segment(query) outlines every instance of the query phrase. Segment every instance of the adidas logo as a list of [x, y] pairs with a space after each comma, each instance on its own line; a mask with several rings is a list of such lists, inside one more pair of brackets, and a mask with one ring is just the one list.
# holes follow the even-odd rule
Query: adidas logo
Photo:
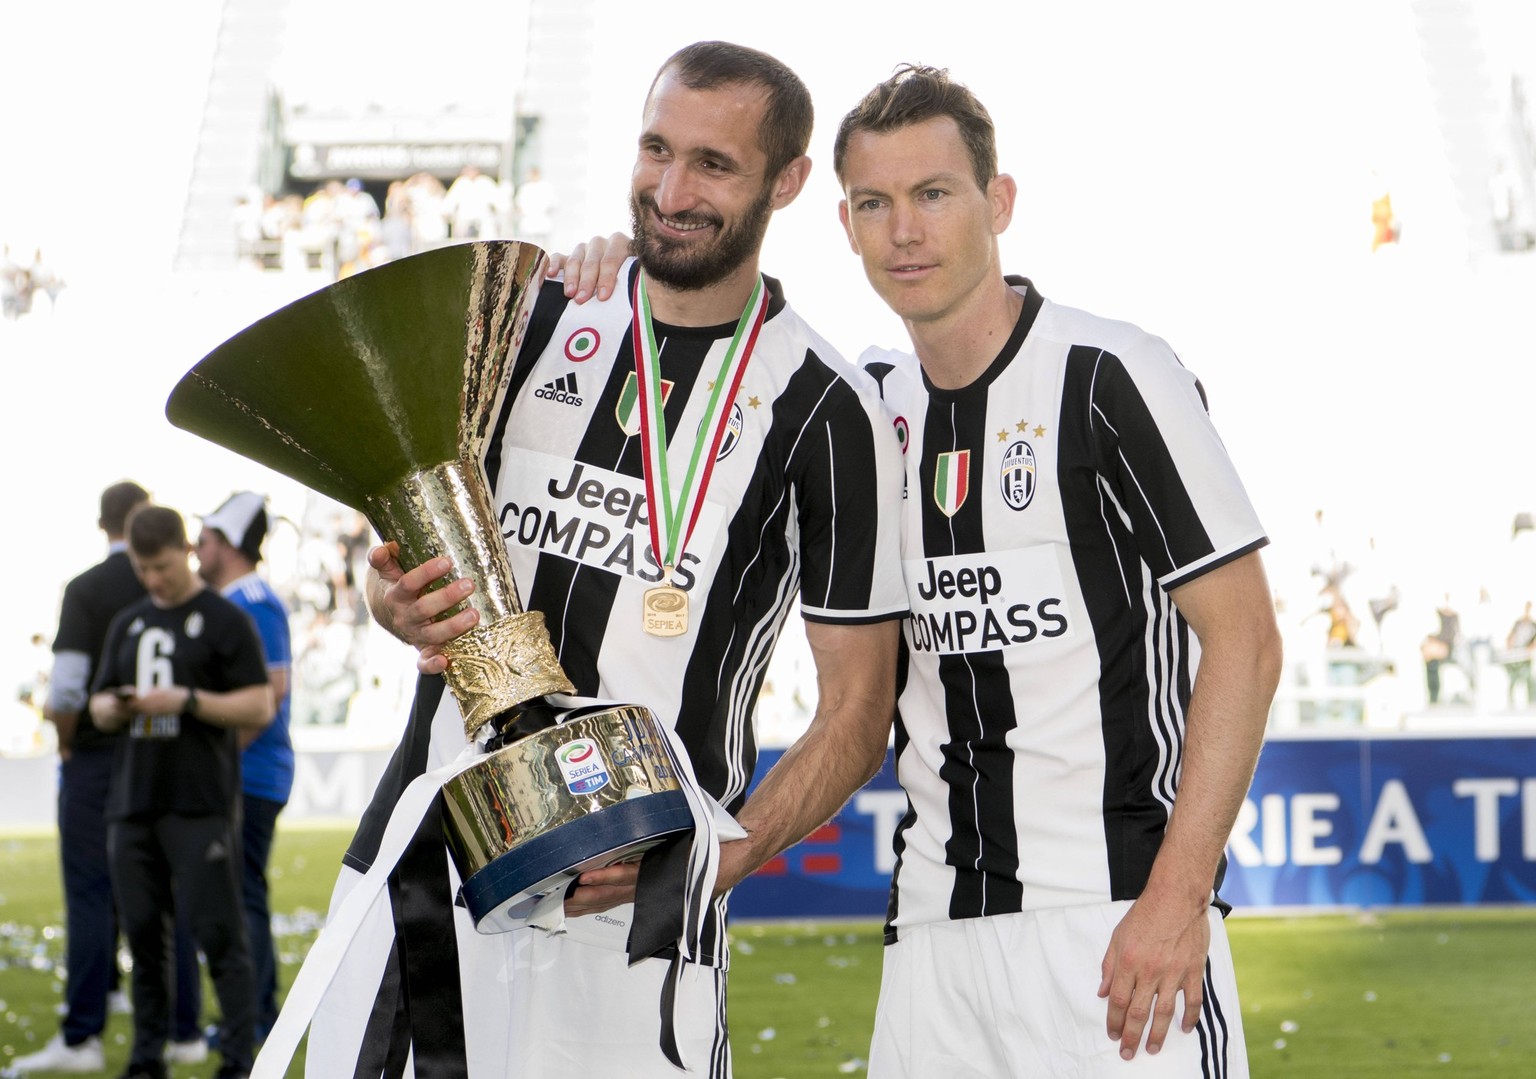
[[583, 402], [580, 396], [576, 376], [573, 372], [544, 385], [535, 391], [535, 397], [573, 406], [581, 406]]

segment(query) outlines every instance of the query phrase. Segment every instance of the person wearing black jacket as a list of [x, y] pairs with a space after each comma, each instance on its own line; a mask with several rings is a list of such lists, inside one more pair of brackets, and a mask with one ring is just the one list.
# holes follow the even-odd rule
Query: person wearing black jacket
[[165, 1045], [170, 1032], [170, 980], [166, 959], [172, 909], [183, 905], [198, 943], [207, 960], [222, 1014], [218, 1079], [241, 1079], [251, 1070], [255, 1001], [249, 948], [241, 900], [238, 813], [240, 783], [238, 730], [260, 730], [271, 723], [275, 706], [256, 629], [242, 610], [206, 586], [193, 570], [184, 521], [173, 509], [144, 504], [127, 521], [128, 553], [148, 595], [119, 612], [109, 630], [90, 698], [91, 721], [105, 732], [127, 731], [117, 745], [107, 802], [108, 848], [114, 892], [133, 959], [134, 1042], [125, 1078], [166, 1079]]

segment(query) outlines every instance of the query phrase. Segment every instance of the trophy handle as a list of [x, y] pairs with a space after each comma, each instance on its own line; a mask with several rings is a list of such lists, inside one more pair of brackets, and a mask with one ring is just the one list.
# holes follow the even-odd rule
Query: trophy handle
[[519, 704], [550, 693], [575, 693], [554, 652], [541, 612], [526, 612], [520, 603], [500, 528], [491, 505], [483, 471], [478, 462], [461, 459], [415, 472], [387, 490], [367, 497], [363, 510], [382, 538], [398, 543], [400, 564], [408, 569], [440, 555], [450, 558], [455, 570], [429, 587], [436, 589], [462, 576], [477, 581], [472, 596], [443, 614], [444, 619], [471, 606], [480, 613], [479, 625], [442, 648], [450, 662], [444, 677], [460, 706], [467, 736], [471, 737], [482, 725]]

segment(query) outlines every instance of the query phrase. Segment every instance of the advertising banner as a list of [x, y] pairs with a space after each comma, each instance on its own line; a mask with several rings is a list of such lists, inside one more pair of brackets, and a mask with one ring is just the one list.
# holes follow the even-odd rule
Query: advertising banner
[[1531, 902], [1536, 899], [1536, 738], [1387, 738], [1336, 740], [1274, 741], [1268, 744], [1228, 846], [1229, 871], [1221, 895], [1239, 907], [1298, 906], [1360, 906]]
[[[849, 801], [835, 819], [767, 864], [733, 890], [730, 908], [732, 918], [817, 917], [882, 917], [886, 911], [890, 879], [894, 863], [892, 837], [906, 807], [906, 799], [897, 782], [893, 755], [889, 751], [879, 773]], [[763, 749], [754, 780], [760, 780], [785, 752], [781, 749]]]
[[[1409, 737], [1278, 739], [1268, 742], [1227, 848], [1228, 868], [1221, 895], [1239, 909], [1536, 902], [1536, 737], [1498, 737]], [[743, 882], [734, 893], [731, 912], [737, 918], [883, 916], [892, 865], [891, 836], [906, 806], [889, 756], [879, 775], [853, 798], [832, 822]], [[783, 752], [765, 749], [757, 773], [761, 777]]]

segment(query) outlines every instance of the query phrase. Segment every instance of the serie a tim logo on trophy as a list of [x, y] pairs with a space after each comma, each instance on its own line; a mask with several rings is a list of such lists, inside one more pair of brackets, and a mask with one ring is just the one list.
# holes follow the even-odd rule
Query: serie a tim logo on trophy
[[478, 583], [469, 601], [480, 613], [478, 626], [443, 649], [451, 660], [445, 678], [462, 711], [467, 739], [485, 744], [486, 752], [443, 784], [446, 838], [462, 879], [462, 897], [480, 932], [495, 932], [516, 926], [537, 901], [584, 870], [623, 860], [694, 824], [669, 742], [650, 710], [638, 705], [556, 708], [546, 696], [574, 692], [556, 657], [541, 613], [522, 609], [481, 463], [483, 444], [501, 406], [543, 274], [546, 255], [532, 244], [502, 241], [461, 244], [402, 259], [330, 285], [261, 319], [204, 357], [178, 384], [166, 404], [170, 422], [242, 454], [364, 513], [382, 539], [398, 543], [400, 565], [411, 567], [445, 554], [457, 570], [436, 586], [465, 575]]

